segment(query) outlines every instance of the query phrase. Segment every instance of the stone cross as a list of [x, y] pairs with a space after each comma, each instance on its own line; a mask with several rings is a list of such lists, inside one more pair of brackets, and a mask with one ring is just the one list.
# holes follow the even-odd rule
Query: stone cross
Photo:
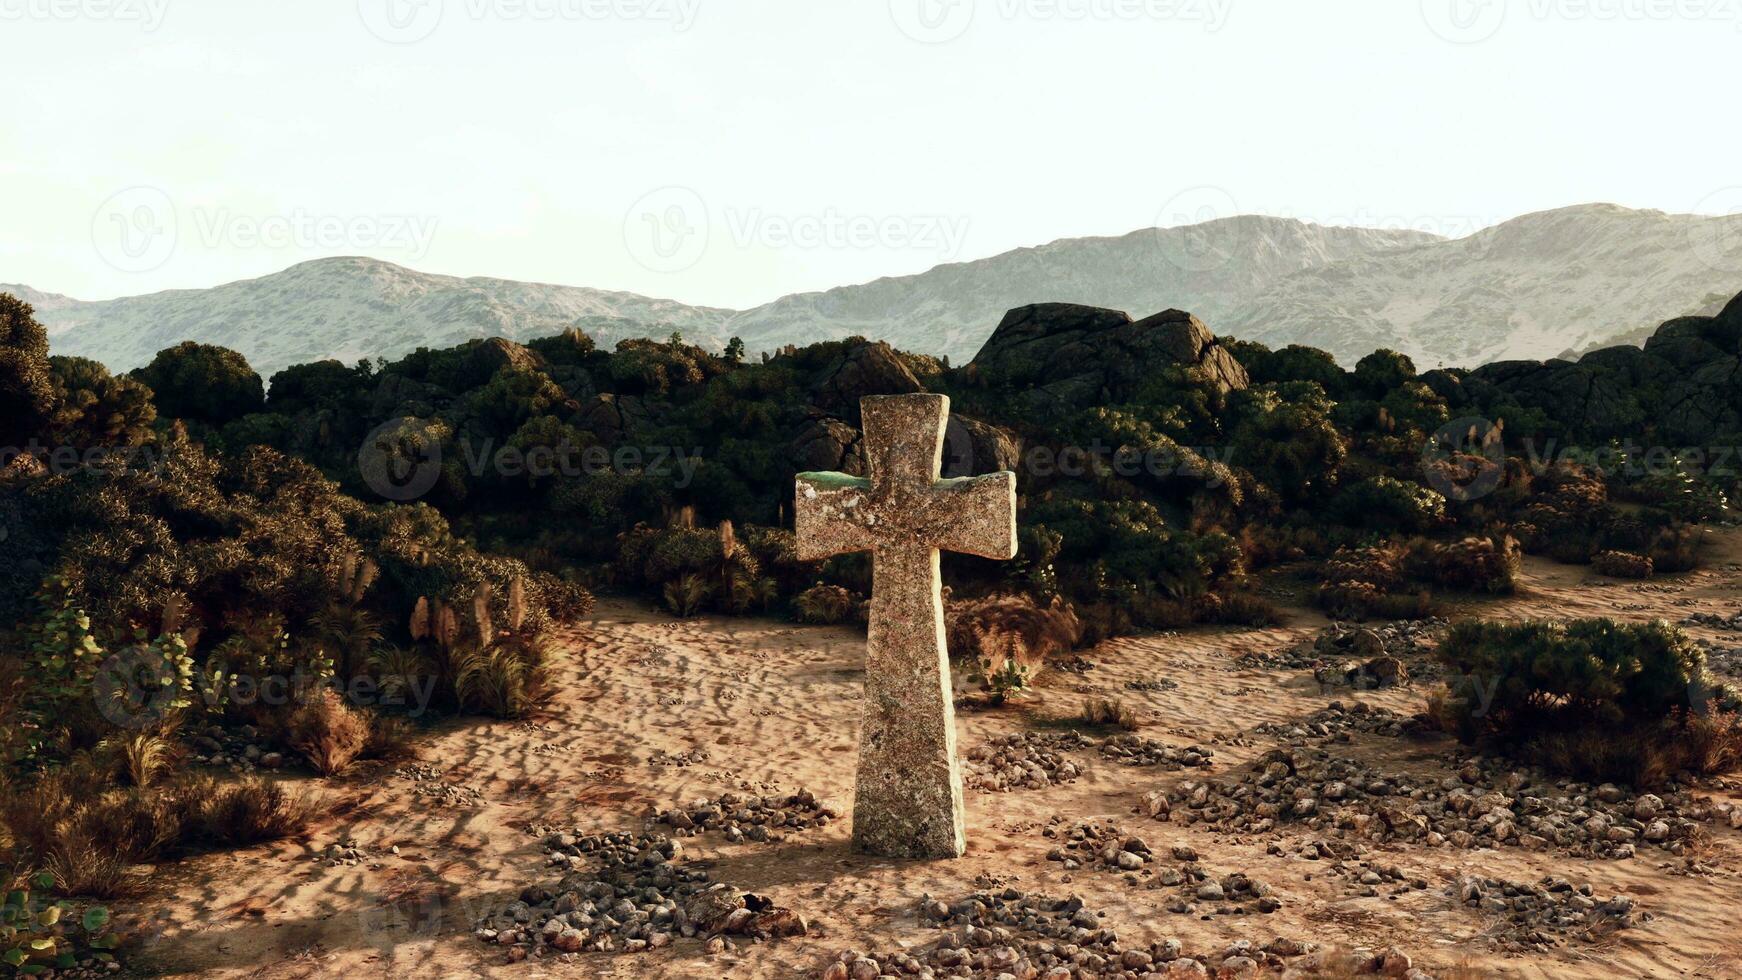
[[857, 851], [885, 857], [956, 858], [966, 852], [963, 794], [958, 760], [939, 568], [940, 549], [1005, 561], [1016, 556], [1015, 475], [1009, 471], [972, 479], [940, 480], [949, 399], [941, 394], [869, 396], [861, 400], [868, 481], [833, 472], [798, 475], [795, 523], [799, 559], [811, 562], [850, 552], [873, 551], [873, 579], [866, 672], [866, 691], [854, 807], [853, 844]]

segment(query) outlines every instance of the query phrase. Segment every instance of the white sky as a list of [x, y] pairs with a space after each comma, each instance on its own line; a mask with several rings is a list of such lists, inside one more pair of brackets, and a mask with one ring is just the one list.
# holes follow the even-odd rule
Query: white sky
[[0, 0], [0, 279], [90, 299], [252, 278], [320, 255], [369, 254], [426, 271], [599, 286], [732, 307], [1073, 236], [1114, 234], [1244, 210], [1332, 223], [1419, 227], [1457, 236], [1524, 212], [1597, 200], [1685, 213], [1742, 211], [1742, 132], [1734, 122], [1742, 23], [1734, 0], [414, 0]]

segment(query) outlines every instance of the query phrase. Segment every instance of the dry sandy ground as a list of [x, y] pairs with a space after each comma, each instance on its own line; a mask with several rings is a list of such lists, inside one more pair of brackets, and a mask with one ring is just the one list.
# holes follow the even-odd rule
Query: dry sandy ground
[[[546, 716], [531, 723], [447, 723], [419, 745], [420, 762], [446, 770], [446, 781], [482, 791], [479, 806], [439, 806], [385, 765], [320, 786], [333, 808], [306, 840], [156, 868], [142, 912], [151, 965], [171, 973], [204, 976], [809, 977], [842, 948], [889, 950], [935, 939], [911, 914], [922, 894], [953, 900], [971, 893], [985, 874], [1047, 895], [1081, 894], [1129, 938], [1176, 936], [1190, 953], [1278, 935], [1351, 946], [1399, 945], [1426, 967], [1466, 964], [1484, 975], [1512, 977], [1741, 977], [1742, 833], [1716, 828], [1701, 859], [1720, 868], [1711, 876], [1670, 875], [1668, 853], [1646, 848], [1633, 861], [1594, 861], [1520, 850], [1391, 849], [1381, 856], [1434, 883], [1401, 899], [1353, 898], [1312, 862], [1266, 854], [1268, 842], [1301, 839], [1289, 834], [1240, 839], [1141, 818], [1133, 811], [1145, 792], [1194, 775], [1117, 767], [1087, 753], [1088, 773], [1071, 785], [1003, 794], [968, 791], [970, 854], [956, 862], [909, 863], [869, 860], [848, 852], [848, 820], [776, 844], [725, 845], [714, 834], [685, 841], [689, 855], [709, 861], [715, 878], [797, 908], [811, 918], [812, 934], [710, 958], [693, 939], [647, 955], [588, 954], [575, 962], [505, 964], [502, 952], [471, 937], [473, 918], [514, 898], [525, 884], [551, 879], [530, 826], [639, 829], [649, 809], [738, 789], [764, 793], [808, 788], [844, 815], [850, 812], [862, 670], [862, 633], [761, 621], [675, 620], [624, 602], [606, 602], [591, 621], [567, 634], [560, 693]], [[1086, 692], [1110, 695], [1142, 710], [1147, 737], [1183, 744], [1236, 736], [1264, 722], [1301, 718], [1332, 699], [1294, 672], [1237, 668], [1236, 651], [1295, 643], [1325, 623], [1299, 609], [1287, 629], [1209, 629], [1111, 642], [1085, 655], [1097, 666], [1085, 675], [1053, 672], [1022, 708], [959, 714], [962, 747], [1075, 712]], [[1273, 886], [1286, 905], [1277, 915], [1201, 919], [1163, 911], [1161, 892], [1133, 890], [1115, 875], [1065, 871], [1043, 858], [1051, 843], [1038, 830], [1054, 815], [1115, 818], [1159, 848], [1186, 842], [1216, 872], [1245, 871]], [[1484, 920], [1444, 896], [1447, 880], [1462, 872], [1529, 881], [1551, 873], [1594, 883], [1599, 895], [1633, 895], [1656, 920], [1597, 947], [1521, 957], [1498, 952], [1482, 938]], [[1694, 611], [1734, 614], [1742, 604], [1742, 532], [1721, 531], [1709, 570], [1643, 585], [1596, 580], [1587, 570], [1530, 561], [1524, 594], [1480, 609], [1485, 615], [1666, 617], [1678, 621]], [[1358, 736], [1353, 750], [1401, 764], [1433, 766], [1447, 745]], [[329, 867], [310, 858], [345, 837], [372, 854], [363, 865]], [[1270, 746], [1257, 736], [1247, 746], [1217, 745], [1216, 772], [1230, 772]], [[1404, 713], [1417, 710], [1426, 691], [1414, 688], [1354, 696]], [[1128, 681], [1178, 681], [1176, 689], [1137, 694]]]

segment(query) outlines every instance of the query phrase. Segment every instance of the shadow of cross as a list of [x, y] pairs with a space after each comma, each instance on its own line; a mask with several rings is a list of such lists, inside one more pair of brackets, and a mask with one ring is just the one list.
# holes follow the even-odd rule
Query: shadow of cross
[[1016, 555], [1015, 474], [1007, 472], [972, 479], [939, 479], [949, 402], [944, 395], [867, 396], [861, 402], [869, 480], [833, 473], [799, 474], [794, 518], [799, 558], [810, 562], [849, 552], [873, 551], [873, 573], [863, 719], [854, 806], [853, 843], [857, 851], [884, 857], [954, 858], [965, 852], [964, 816], [939, 571], [940, 549], [1007, 561]]

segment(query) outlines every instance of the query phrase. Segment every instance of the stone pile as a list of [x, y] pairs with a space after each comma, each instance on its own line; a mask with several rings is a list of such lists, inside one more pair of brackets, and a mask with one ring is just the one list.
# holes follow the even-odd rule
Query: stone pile
[[788, 835], [824, 826], [838, 818], [838, 814], [826, 807], [807, 789], [786, 797], [727, 793], [713, 799], [700, 799], [686, 807], [665, 810], [657, 815], [656, 822], [670, 829], [675, 837], [695, 836], [707, 831], [719, 832], [734, 844], [747, 839], [760, 843], [779, 843]]
[[1609, 784], [1597, 787], [1532, 775], [1487, 759], [1466, 760], [1454, 776], [1382, 772], [1369, 765], [1316, 748], [1278, 748], [1235, 778], [1181, 782], [1176, 788], [1147, 794], [1147, 810], [1156, 818], [1228, 832], [1262, 834], [1296, 827], [1320, 834], [1374, 841], [1405, 841], [1463, 849], [1508, 846], [1537, 850], [1556, 848], [1578, 855], [1621, 859], [1633, 857], [1638, 847], [1656, 847], [1680, 857], [1715, 811], [1682, 791], [1635, 795]]
[[549, 863], [567, 872], [556, 884], [527, 886], [516, 901], [474, 923], [474, 934], [478, 940], [506, 948], [509, 961], [597, 951], [639, 952], [669, 946], [675, 939], [708, 936], [710, 953], [729, 948], [727, 936], [754, 939], [805, 935], [809, 926], [803, 917], [760, 896], [748, 895], [711, 880], [707, 871], [683, 865], [681, 843], [660, 835], [618, 833], [587, 835], [559, 832], [546, 835], [543, 846]]
[[258, 769], [276, 770], [285, 765], [286, 757], [269, 738], [265, 736], [253, 725], [243, 725], [233, 729], [212, 725], [186, 738], [190, 764], [218, 767], [239, 774], [253, 773]]
[[[1411, 672], [1421, 676], [1433, 676], [1439, 671], [1429, 655], [1448, 622], [1442, 618], [1367, 626], [1335, 623], [1321, 631], [1313, 640], [1280, 650], [1246, 652], [1242, 658], [1247, 664], [1275, 669], [1314, 670], [1325, 683], [1353, 684], [1365, 687], [1389, 686], [1407, 679]], [[1351, 680], [1350, 671], [1361, 671]]]
[[1461, 905], [1478, 910], [1504, 923], [1500, 931], [1488, 933], [1502, 946], [1518, 950], [1538, 950], [1563, 945], [1569, 941], [1594, 944], [1618, 931], [1633, 928], [1650, 917], [1637, 913], [1633, 899], [1620, 896], [1600, 901], [1589, 884], [1575, 886], [1564, 879], [1550, 876], [1532, 884], [1464, 875], [1453, 884], [1450, 893]]
[[1378, 861], [1353, 859], [1334, 861], [1326, 867], [1326, 873], [1345, 879], [1348, 885], [1347, 894], [1351, 897], [1380, 897], [1382, 890], [1394, 896], [1416, 891], [1425, 891], [1431, 886], [1425, 878], [1409, 875], [1396, 865]]
[[1136, 767], [1160, 767], [1170, 772], [1188, 768], [1210, 767], [1214, 753], [1212, 749], [1195, 744], [1181, 748], [1130, 734], [1119, 734], [1099, 742], [1099, 751], [1102, 756], [1124, 765]]
[[1047, 860], [1061, 863], [1065, 870], [1086, 869], [1124, 874], [1129, 884], [1156, 890], [1166, 889], [1178, 892], [1166, 907], [1175, 914], [1198, 913], [1200, 901], [1219, 915], [1276, 912], [1283, 906], [1268, 886], [1242, 873], [1214, 876], [1200, 866], [1196, 853], [1189, 847], [1175, 846], [1166, 855], [1156, 854], [1142, 837], [1124, 833], [1116, 824], [1082, 820], [1067, 826], [1057, 817], [1042, 833], [1060, 842], [1047, 853]]
[[[997, 737], [967, 751], [963, 768], [963, 784], [968, 788], [992, 792], [1006, 792], [1023, 789], [1034, 790], [1076, 781], [1083, 769], [1064, 756], [1060, 739], [1030, 732]], [[1081, 739], [1091, 748], [1094, 742], [1081, 736], [1074, 736]]]
[[1715, 614], [1703, 613], [1692, 614], [1683, 621], [1683, 625], [1700, 626], [1721, 631], [1742, 632], [1742, 610], [1730, 616], [1726, 617]]
[[[1279, 937], [1262, 946], [1248, 940], [1237, 941], [1218, 951], [1187, 954], [1178, 940], [1166, 939], [1145, 945], [1125, 944], [1080, 897], [1058, 899], [1007, 888], [1000, 892], [983, 892], [953, 904], [927, 899], [920, 902], [920, 916], [945, 932], [937, 942], [913, 950], [879, 953], [843, 952], [819, 973], [823, 980], [875, 980], [887, 976], [992, 978], [1025, 976], [1039, 980], [1071, 980], [1077, 978], [1203, 980], [1213, 977], [1277, 976], [1285, 979], [1321, 975], [1329, 957], [1311, 944]], [[1407, 955], [1393, 949], [1360, 957], [1354, 968], [1363, 973], [1419, 980], [1431, 980], [1428, 974], [1414, 970]]]
[[1306, 745], [1310, 740], [1349, 742], [1356, 733], [1386, 737], [1399, 737], [1421, 727], [1416, 720], [1384, 708], [1374, 707], [1358, 701], [1347, 704], [1334, 700], [1325, 708], [1299, 721], [1265, 723], [1256, 727], [1254, 733], [1276, 737], [1291, 745]]
[[452, 783], [446, 779], [446, 770], [423, 763], [415, 763], [397, 768], [392, 774], [397, 778], [411, 782], [414, 795], [423, 800], [438, 806], [461, 808], [480, 807], [485, 801], [483, 792], [475, 787]]

